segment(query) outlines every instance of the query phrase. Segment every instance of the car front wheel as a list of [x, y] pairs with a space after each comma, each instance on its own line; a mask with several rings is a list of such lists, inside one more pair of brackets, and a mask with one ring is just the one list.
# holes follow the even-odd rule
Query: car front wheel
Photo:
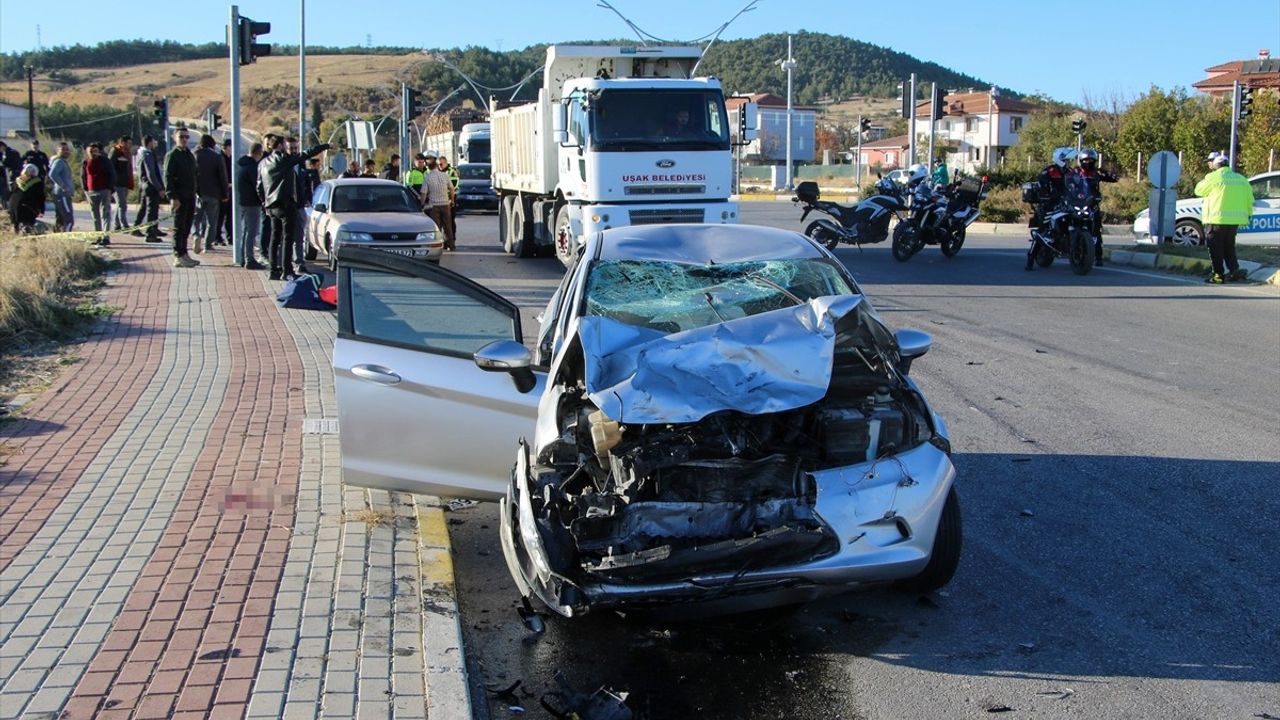
[[1173, 239], [1174, 244], [1185, 246], [1198, 246], [1204, 244], [1204, 237], [1201, 224], [1197, 221], [1193, 219], [1184, 219], [1176, 221]]
[[956, 571], [960, 559], [963, 533], [960, 508], [956, 491], [954, 485], [949, 491], [938, 526], [929, 562], [919, 574], [896, 582], [895, 587], [907, 592], [926, 593], [942, 588], [950, 582]]

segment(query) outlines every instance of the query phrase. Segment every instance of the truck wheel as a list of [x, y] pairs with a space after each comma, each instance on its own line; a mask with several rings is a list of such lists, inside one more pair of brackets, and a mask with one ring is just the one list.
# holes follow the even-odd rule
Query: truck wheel
[[511, 221], [508, 231], [513, 253], [520, 258], [532, 258], [536, 253], [536, 245], [532, 236], [532, 229], [527, 206], [521, 199], [515, 197], [511, 215]]
[[514, 198], [510, 196], [505, 196], [501, 198], [498, 208], [498, 225], [499, 241], [503, 247], [504, 252], [509, 254], [513, 252], [512, 241], [509, 225], [512, 212]]
[[570, 266], [573, 260], [577, 241], [572, 233], [569, 210], [570, 206], [566, 204], [558, 208], [555, 215], [553, 240], [555, 255], [566, 268]]

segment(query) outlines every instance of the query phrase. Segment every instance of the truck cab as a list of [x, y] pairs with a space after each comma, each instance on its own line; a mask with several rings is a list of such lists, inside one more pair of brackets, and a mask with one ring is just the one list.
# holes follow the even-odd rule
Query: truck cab
[[547, 248], [568, 264], [586, 237], [609, 228], [660, 223], [737, 223], [738, 207], [732, 200], [732, 145], [723, 91], [718, 79], [691, 77], [702, 51], [695, 47], [598, 47], [550, 46], [543, 87], [536, 103], [492, 110], [493, 185], [500, 198], [500, 230], [507, 250], [523, 257]]

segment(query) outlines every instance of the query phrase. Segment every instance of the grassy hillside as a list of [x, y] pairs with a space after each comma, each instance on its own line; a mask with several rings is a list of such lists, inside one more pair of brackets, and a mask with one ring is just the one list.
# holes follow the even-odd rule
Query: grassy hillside
[[[211, 105], [223, 116], [229, 115], [228, 63], [223, 57], [202, 57], [218, 50], [218, 46], [115, 41], [92, 48], [65, 48], [48, 51], [36, 81], [37, 103], [141, 109], [143, 121], [150, 118], [152, 101], [164, 95], [170, 98], [171, 117], [196, 119]], [[420, 89], [428, 101], [446, 96], [463, 83], [454, 71], [430, 58], [435, 53], [444, 54], [481, 84], [496, 88], [514, 85], [541, 65], [547, 46], [539, 45], [501, 53], [481, 47], [397, 54], [383, 47], [366, 54], [308, 54], [308, 94], [329, 120], [354, 113], [367, 117], [397, 110], [399, 82], [405, 81]], [[850, 124], [859, 112], [885, 117], [894, 113], [898, 81], [915, 71], [922, 82], [936, 81], [948, 88], [987, 87], [990, 83], [889, 49], [845, 37], [803, 31], [794, 36], [796, 103], [832, 108], [831, 121]], [[720, 78], [730, 93], [785, 92], [785, 76], [775, 62], [786, 53], [786, 35], [772, 34], [715, 44], [699, 71]], [[243, 124], [260, 132], [296, 123], [297, 57], [279, 52], [242, 69]], [[19, 78], [0, 82], [0, 101], [25, 105], [26, 83]], [[517, 99], [534, 98], [542, 78], [535, 76], [522, 90]], [[177, 59], [141, 65], [126, 64], [141, 55]], [[450, 103], [479, 102], [469, 90], [454, 96]], [[27, 58], [13, 54], [0, 57], [6, 67]], [[352, 53], [355, 49], [324, 49], [328, 52]], [[633, 44], [624, 39], [596, 43]], [[91, 62], [103, 63], [94, 67], [82, 67]]]

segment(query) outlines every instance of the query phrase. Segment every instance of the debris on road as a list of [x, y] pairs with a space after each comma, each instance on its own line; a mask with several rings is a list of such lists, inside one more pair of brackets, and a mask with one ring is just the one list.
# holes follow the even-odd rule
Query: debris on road
[[522, 598], [522, 602], [521, 606], [517, 607], [517, 612], [522, 622], [529, 631], [539, 636], [546, 631], [545, 616], [534, 610], [527, 596]]
[[[1046, 696], [1061, 700], [1066, 699], [1074, 695], [1074, 691], [1069, 688], [1062, 688], [1058, 690], [1048, 691], [1042, 691], [1035, 693], [1038, 695]], [[1274, 720], [1280, 720], [1280, 718], [1278, 718]]]
[[1023, 517], [1034, 517], [1035, 513], [1029, 509], [1022, 509], [1019, 514]]
[[471, 507], [478, 504], [479, 501], [467, 499], [450, 499], [445, 505], [445, 509], [449, 511], [455, 511]]
[[[579, 720], [633, 720], [635, 714], [626, 704], [627, 692], [617, 693], [602, 686], [590, 695], [576, 691], [569, 683], [563, 673], [557, 670], [555, 678], [561, 689], [544, 694], [540, 700], [541, 706], [559, 720], [568, 720], [572, 718]], [[560, 708], [553, 706], [548, 699], [557, 699]]]
[[986, 712], [991, 713], [1002, 713], [1015, 711], [1013, 707], [1001, 704], [993, 704], [986, 707]]

